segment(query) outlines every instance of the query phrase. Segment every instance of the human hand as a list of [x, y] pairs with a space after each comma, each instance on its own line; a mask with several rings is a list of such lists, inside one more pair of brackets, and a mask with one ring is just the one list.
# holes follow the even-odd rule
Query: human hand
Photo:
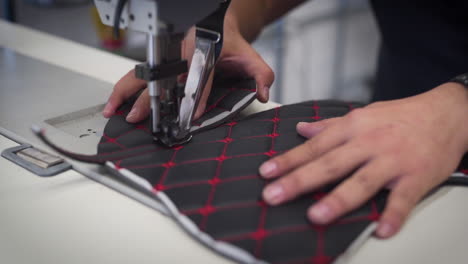
[[[257, 98], [262, 102], [267, 102], [269, 97], [269, 88], [272, 84], [274, 80], [274, 75], [271, 69], [247, 41], [243, 38], [231, 16], [226, 16], [224, 30], [224, 39], [223, 48], [216, 66], [216, 70], [227, 76], [251, 77], [255, 79], [257, 84]], [[145, 89], [141, 94], [134, 104], [126, 119], [128, 122], [135, 123], [140, 121], [146, 118], [150, 111], [150, 100], [145, 81], [136, 78], [134, 74], [134, 70], [131, 70], [117, 82], [112, 93], [109, 98], [103, 112], [104, 117], [109, 118], [116, 111], [118, 107], [130, 97], [141, 90]], [[182, 58], [187, 60], [189, 65], [194, 52], [195, 38], [195, 31], [193, 27], [185, 38], [182, 44]], [[213, 70], [209, 79], [202, 93], [199, 104], [194, 116], [195, 120], [203, 114], [211, 89], [213, 77]]]
[[277, 180], [265, 187], [263, 194], [265, 201], [272, 205], [280, 204], [332, 182], [345, 178], [334, 190], [308, 209], [307, 215], [310, 220], [318, 224], [327, 224], [364, 203], [381, 189], [386, 187], [391, 189], [387, 204], [378, 224], [377, 235], [382, 238], [387, 238], [397, 233], [410, 212], [425, 194], [449, 177], [456, 168], [463, 155], [468, 149], [468, 128], [465, 124], [468, 116], [468, 92], [459, 84], [447, 83], [421, 95], [399, 100], [375, 103], [361, 109], [357, 109], [342, 117], [329, 119], [313, 123], [299, 123], [296, 128], [299, 134], [310, 139], [303, 144], [262, 164], [259, 170], [264, 178]]

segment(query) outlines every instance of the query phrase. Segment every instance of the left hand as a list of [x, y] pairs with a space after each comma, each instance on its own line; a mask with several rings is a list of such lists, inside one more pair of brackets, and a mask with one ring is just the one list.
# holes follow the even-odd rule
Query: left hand
[[[264, 103], [268, 101], [269, 97], [269, 90], [274, 80], [274, 74], [272, 70], [251, 45], [241, 34], [238, 27], [238, 23], [235, 16], [230, 14], [229, 10], [225, 17], [224, 30], [224, 41], [222, 50], [215, 67], [225, 76], [238, 77], [250, 77], [256, 80], [257, 89], [257, 98]], [[134, 123], [139, 122], [145, 119], [150, 113], [150, 98], [146, 86], [146, 82], [135, 77], [134, 70], [131, 70], [117, 82], [111, 95], [103, 111], [103, 115], [107, 118], [111, 117], [122, 103], [139, 91], [145, 89], [135, 102], [126, 118], [127, 122]], [[183, 40], [181, 50], [181, 57], [187, 60], [189, 66], [195, 49], [195, 27], [192, 27]], [[205, 111], [206, 104], [211, 91], [214, 71], [212, 71], [206, 85], [203, 89], [196, 111], [194, 115], [194, 119], [199, 118]]]
[[410, 212], [425, 194], [449, 177], [455, 169], [468, 148], [468, 92], [459, 84], [447, 83], [423, 94], [399, 100], [374, 103], [363, 108], [354, 110], [344, 116], [313, 123], [299, 123], [297, 127], [298, 133], [310, 139], [301, 145], [264, 163], [260, 168], [260, 174], [267, 179], [281, 177], [264, 189], [263, 196], [266, 202], [273, 206], [295, 198], [302, 194], [315, 190], [322, 186], [350, 175], [330, 193], [308, 209], [307, 215], [310, 220], [319, 224], [327, 224], [364, 203], [382, 188], [389, 187], [391, 191], [377, 229], [377, 235], [382, 238], [387, 238], [397, 233]]

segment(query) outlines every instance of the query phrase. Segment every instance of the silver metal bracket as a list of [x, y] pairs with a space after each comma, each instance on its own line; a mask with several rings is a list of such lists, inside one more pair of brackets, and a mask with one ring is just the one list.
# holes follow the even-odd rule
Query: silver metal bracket
[[197, 28], [196, 45], [189, 71], [184, 92], [185, 95], [181, 102], [179, 113], [179, 132], [176, 136], [176, 139], [186, 139], [190, 133], [191, 124], [201, 96], [202, 91], [207, 82], [207, 81], [215, 63], [215, 46], [221, 39], [221, 34], [213, 31], [201, 28]]
[[53, 176], [60, 173], [72, 168], [72, 165], [60, 158], [42, 151], [35, 149], [31, 145], [27, 144], [23, 144], [12, 148], [6, 149], [1, 153], [1, 156], [26, 169], [39, 176], [44, 177], [48, 177]]

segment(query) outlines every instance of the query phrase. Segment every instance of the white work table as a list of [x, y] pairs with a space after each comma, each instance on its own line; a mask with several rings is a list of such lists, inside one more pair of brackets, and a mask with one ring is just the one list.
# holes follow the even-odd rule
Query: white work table
[[[51, 178], [41, 178], [5, 159], [0, 157], [0, 263], [37, 263], [104, 263], [230, 263], [230, 261], [213, 253], [188, 236], [166, 216], [146, 206], [88, 178], [72, 169]], [[352, 263], [468, 263], [468, 211], [465, 204], [468, 199], [468, 187], [445, 187], [420, 205], [402, 231], [395, 238], [384, 241], [370, 238], [353, 258]], [[8, 48], [19, 54], [75, 72], [108, 84], [95, 93], [104, 95], [98, 101], [104, 103], [115, 82], [138, 62], [127, 59], [0, 20], [0, 47]], [[18, 145], [18, 143], [0, 134], [0, 151]], [[249, 111], [257, 111], [270, 107], [256, 103]], [[1, 96], [5, 89], [0, 78], [0, 104], [4, 103]], [[34, 103], [39, 98], [24, 98], [24, 104]], [[1, 113], [0, 117], [18, 114], [13, 112]]]

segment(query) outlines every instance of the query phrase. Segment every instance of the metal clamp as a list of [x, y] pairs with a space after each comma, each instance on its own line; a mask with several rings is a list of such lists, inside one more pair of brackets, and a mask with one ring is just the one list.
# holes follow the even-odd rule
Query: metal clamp
[[220, 33], [197, 28], [196, 45], [184, 92], [185, 95], [182, 100], [179, 112], [179, 132], [176, 136], [177, 139], [183, 139], [187, 137], [190, 132], [191, 123], [195, 112], [198, 106], [199, 100], [203, 89], [215, 64], [215, 46], [221, 39]]
[[[37, 175], [43, 177], [48, 177], [53, 176], [72, 168], [72, 165], [62, 160], [58, 163], [49, 167], [44, 168], [37, 165], [32, 162], [31, 163], [31, 159], [27, 160], [23, 157], [19, 156], [18, 154], [27, 149], [33, 149], [32, 145], [26, 144], [6, 149], [1, 153], [1, 156], [24, 168]], [[49, 155], [49, 154], [41, 152], [44, 154]]]

